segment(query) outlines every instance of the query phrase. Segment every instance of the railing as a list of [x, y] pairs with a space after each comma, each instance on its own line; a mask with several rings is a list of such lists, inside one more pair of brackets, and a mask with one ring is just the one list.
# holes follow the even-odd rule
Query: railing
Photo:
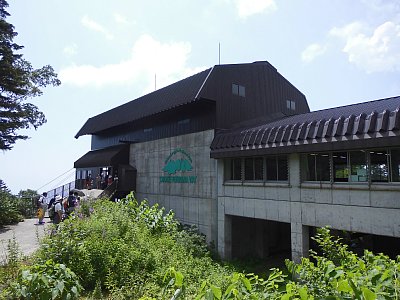
[[104, 197], [111, 198], [116, 191], [117, 191], [118, 181], [119, 180], [115, 180], [109, 185], [103, 191], [97, 198], [102, 198]]
[[47, 192], [47, 198], [51, 199], [57, 195], [59, 195], [63, 198], [68, 196], [70, 191], [76, 188], [76, 181], [71, 181], [73, 182], [68, 183], [51, 190]]
[[[70, 191], [76, 189], [83, 189], [87, 188], [84, 182], [86, 182], [84, 180], [80, 179], [73, 181], [51, 190], [47, 192], [47, 198], [51, 199], [57, 195], [59, 195], [63, 198], [67, 197], [68, 196]], [[106, 197], [111, 198], [117, 190], [118, 182], [118, 180], [114, 180], [111, 184], [106, 187], [97, 198], [99, 198]]]

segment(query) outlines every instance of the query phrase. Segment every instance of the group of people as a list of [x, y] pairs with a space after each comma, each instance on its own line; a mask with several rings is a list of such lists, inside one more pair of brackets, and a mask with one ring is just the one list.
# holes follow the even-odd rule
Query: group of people
[[85, 188], [88, 189], [94, 188], [99, 189], [103, 189], [103, 190], [107, 188], [107, 186], [111, 185], [113, 182], [113, 181], [118, 180], [117, 174], [116, 173], [114, 177], [111, 175], [109, 175], [101, 173], [99, 175], [98, 173], [95, 179], [95, 183], [93, 182], [92, 175], [90, 174], [86, 177], [85, 182]]
[[63, 199], [60, 195], [56, 195], [48, 201], [47, 194], [45, 191], [38, 200], [37, 205], [38, 210], [37, 214], [38, 218], [38, 225], [44, 224], [44, 218], [46, 211], [48, 211], [48, 215], [52, 223], [58, 224], [74, 212], [79, 205], [80, 199], [77, 192], [70, 191], [68, 197], [64, 198]]

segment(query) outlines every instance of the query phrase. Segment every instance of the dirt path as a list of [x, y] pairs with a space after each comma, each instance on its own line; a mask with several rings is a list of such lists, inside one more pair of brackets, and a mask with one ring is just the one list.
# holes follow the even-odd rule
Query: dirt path
[[15, 225], [10, 225], [6, 226], [0, 230], [0, 264], [4, 264], [6, 260], [7, 256], [7, 249], [8, 241], [13, 239], [14, 234], [16, 239], [16, 240], [23, 255], [27, 256], [33, 253], [39, 246], [38, 237], [40, 238], [47, 232], [46, 228], [51, 224], [48, 218], [45, 218], [46, 224], [42, 225], [37, 225], [37, 219], [26, 219], [22, 222]]

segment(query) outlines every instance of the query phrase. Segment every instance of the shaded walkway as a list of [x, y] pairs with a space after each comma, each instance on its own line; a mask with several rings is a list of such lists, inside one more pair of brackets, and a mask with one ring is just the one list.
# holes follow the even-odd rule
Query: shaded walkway
[[42, 225], [36, 225], [37, 221], [37, 217], [36, 219], [25, 219], [24, 221], [14, 225], [8, 225], [0, 229], [0, 264], [4, 263], [7, 256], [7, 249], [8, 241], [13, 239], [14, 234], [16, 239], [16, 240], [23, 255], [27, 256], [33, 253], [39, 246], [38, 237], [40, 238], [47, 232], [46, 228], [52, 223], [46, 223], [50, 220], [45, 217], [46, 224]]

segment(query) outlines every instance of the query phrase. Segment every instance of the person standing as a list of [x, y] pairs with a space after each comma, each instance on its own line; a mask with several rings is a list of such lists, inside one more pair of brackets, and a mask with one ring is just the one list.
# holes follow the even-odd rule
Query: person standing
[[73, 191], [70, 191], [67, 200], [67, 206], [68, 208], [66, 212], [67, 216], [69, 216], [73, 211], [74, 213], [75, 208], [75, 204], [76, 198]]
[[62, 197], [59, 195], [58, 194], [55, 198], [54, 214], [53, 221], [54, 224], [58, 224], [61, 222], [62, 218], [63, 211], [62, 202]]
[[97, 174], [95, 182], [96, 182], [96, 189], [101, 189], [101, 180], [102, 182], [101, 174]]
[[47, 209], [47, 205], [46, 200], [47, 194], [45, 191], [40, 197], [38, 200], [37, 204], [38, 210], [37, 214], [38, 218], [38, 225], [40, 225], [44, 224], [44, 216]]

